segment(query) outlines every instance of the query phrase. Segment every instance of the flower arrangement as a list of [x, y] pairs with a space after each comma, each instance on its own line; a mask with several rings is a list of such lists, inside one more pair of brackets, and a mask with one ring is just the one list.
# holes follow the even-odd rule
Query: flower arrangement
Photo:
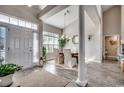
[[63, 36], [62, 36], [58, 39], [59, 45], [60, 48], [63, 49], [66, 43], [66, 39], [64, 34]]

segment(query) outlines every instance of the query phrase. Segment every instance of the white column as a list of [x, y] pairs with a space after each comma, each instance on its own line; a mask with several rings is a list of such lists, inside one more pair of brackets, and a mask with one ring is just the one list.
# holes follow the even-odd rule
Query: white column
[[79, 9], [79, 56], [78, 71], [78, 77], [76, 83], [77, 84], [80, 86], [84, 87], [85, 86], [88, 84], [87, 79], [87, 66], [85, 62], [85, 24], [84, 20], [85, 22], [84, 17], [84, 10], [83, 5], [81, 6], [80, 4]]

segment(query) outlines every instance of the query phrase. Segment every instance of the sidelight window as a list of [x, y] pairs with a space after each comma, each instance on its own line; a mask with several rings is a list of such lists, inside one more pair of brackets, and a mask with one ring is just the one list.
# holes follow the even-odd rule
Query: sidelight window
[[0, 27], [0, 64], [5, 62], [5, 55], [6, 45], [5, 41], [6, 43], [6, 28], [4, 27]]

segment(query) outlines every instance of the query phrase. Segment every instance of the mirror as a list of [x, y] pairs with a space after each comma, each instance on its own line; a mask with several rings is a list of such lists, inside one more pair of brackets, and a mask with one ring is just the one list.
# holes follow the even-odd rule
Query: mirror
[[75, 44], [79, 44], [79, 39], [78, 35], [74, 35], [72, 38], [72, 42]]

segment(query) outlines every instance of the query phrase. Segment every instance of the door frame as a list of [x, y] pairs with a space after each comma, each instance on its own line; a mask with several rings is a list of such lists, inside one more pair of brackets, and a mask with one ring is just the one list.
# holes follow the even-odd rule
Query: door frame
[[6, 28], [5, 37], [5, 61], [1, 64], [5, 64], [7, 59], [8, 47], [8, 39], [7, 41], [8, 37], [8, 32], [9, 30], [7, 26], [3, 25], [2, 26], [0, 22], [0, 27], [5, 27]]
[[[105, 59], [105, 45], [106, 41], [105, 43], [105, 38], [108, 36], [117, 36], [118, 38], [117, 43], [118, 41], [117, 48], [117, 57], [120, 53], [121, 47], [120, 43], [121, 43], [120, 39], [121, 41], [120, 36], [119, 34], [114, 34], [116, 35], [104, 35], [104, 50], [103, 54], [104, 52], [103, 56], [104, 54], [103, 59]], [[115, 56], [111, 56], [109, 57], [113, 57]]]
[[[7, 38], [6, 39], [10, 38], [9, 37], [8, 33], [10, 29], [11, 28], [15, 28], [19, 29], [23, 30], [21, 29], [28, 30], [32, 30], [32, 45], [33, 43], [33, 34], [34, 32], [37, 33], [38, 37], [38, 59], [40, 58], [40, 38], [39, 34], [40, 36], [39, 31], [39, 27], [37, 31], [36, 29], [36, 31], [32, 29], [19, 26], [7, 23], [1, 22], [0, 21], [0, 26], [5, 27], [7, 30], [6, 36]], [[8, 48], [9, 44], [9, 41], [6, 41], [6, 54], [5, 57], [6, 57], [5, 62], [6, 63], [7, 56], [6, 55], [8, 54], [8, 52], [9, 46]], [[39, 63], [40, 60], [37, 61], [39, 62], [37, 63], [33, 63], [33, 44], [32, 47], [32, 65], [40, 64]]]

